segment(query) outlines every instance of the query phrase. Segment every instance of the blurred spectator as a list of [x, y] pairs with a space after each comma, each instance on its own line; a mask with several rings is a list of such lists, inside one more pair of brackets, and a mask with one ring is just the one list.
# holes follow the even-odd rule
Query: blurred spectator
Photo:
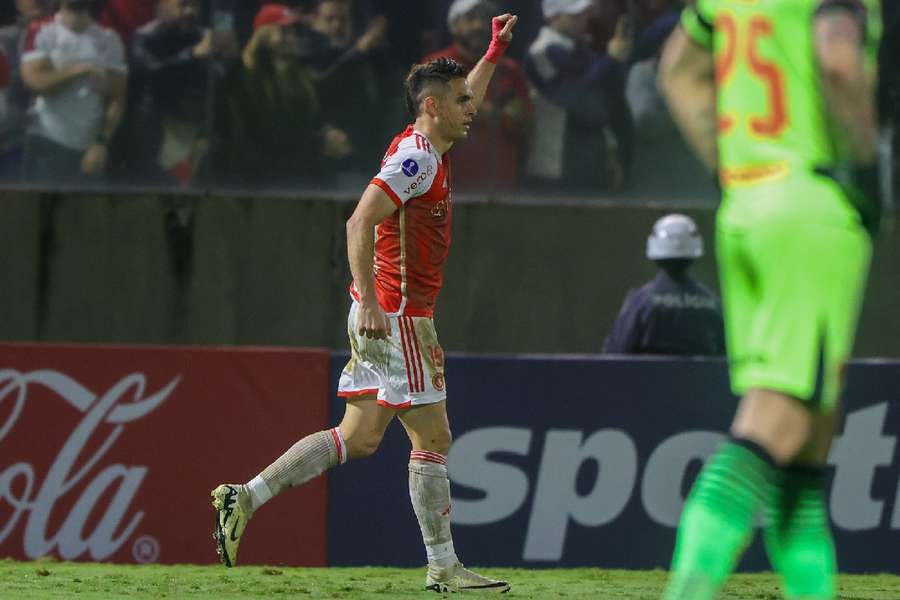
[[165, 0], [99, 0], [102, 4], [99, 21], [102, 25], [117, 32], [126, 46], [130, 43], [132, 35], [137, 29], [151, 21], [156, 14], [158, 2], [162, 2]]
[[0, 47], [6, 50], [8, 61], [14, 70], [17, 66], [23, 50], [29, 38], [33, 38], [36, 33], [39, 23], [49, 18], [54, 12], [55, 0], [15, 0], [16, 16], [13, 24], [0, 27]]
[[[350, 2], [346, 0], [320, 0], [311, 26], [326, 39], [328, 44], [327, 66], [317, 74], [317, 90], [324, 120], [347, 132], [352, 152], [341, 161], [331, 163], [331, 169], [345, 174], [356, 173], [356, 182], [347, 182], [354, 187], [365, 184], [370, 177], [368, 165], [383, 154], [383, 140], [403, 118], [400, 103], [392, 102], [402, 79], [402, 73], [393, 71], [385, 52], [384, 42], [388, 26], [386, 18], [381, 15], [374, 16], [360, 36], [355, 34]], [[354, 93], [348, 93], [348, 85], [352, 85]], [[388, 106], [397, 107], [392, 112]]]
[[314, 49], [316, 34], [299, 23], [297, 16], [284, 5], [268, 4], [261, 9], [254, 21], [254, 33], [243, 53], [242, 65], [230, 75], [217, 99], [215, 142], [212, 146], [212, 166], [217, 182], [237, 187], [265, 187], [282, 189], [323, 182], [323, 158], [342, 158], [350, 152], [349, 140], [343, 131], [324, 124], [311, 70], [303, 61]]
[[[0, 47], [0, 145], [7, 139], [7, 133], [10, 129], [11, 115], [11, 110], [8, 98], [9, 94], [10, 78], [11, 71], [6, 56], [6, 51]], [[9, 167], [3, 157], [6, 155], [5, 148], [0, 148], [0, 181], [5, 181], [10, 179], [13, 174], [6, 172]]]
[[[129, 175], [144, 183], [188, 185], [192, 180], [197, 166], [206, 148], [207, 93], [212, 61], [236, 61], [238, 57], [236, 42], [226, 37], [217, 37], [215, 43], [212, 31], [204, 27], [200, 20], [201, 0], [160, 0], [156, 18], [135, 33], [131, 49], [132, 78], [131, 85], [133, 102], [129, 122], [132, 128], [128, 136]], [[228, 65], [217, 65], [220, 77], [228, 70]]]
[[682, 214], [671, 214], [660, 219], [655, 223], [647, 244], [647, 257], [655, 262], [660, 270], [655, 278], [640, 288], [629, 291], [619, 315], [603, 347], [604, 353], [627, 354], [704, 355], [720, 356], [725, 354], [724, 329], [720, 300], [710, 291], [689, 276], [688, 270], [692, 263], [703, 254], [702, 239], [693, 220]]
[[22, 57], [22, 74], [25, 84], [37, 97], [34, 109], [36, 119], [27, 132], [25, 151], [25, 177], [28, 182], [72, 185], [103, 182], [108, 153], [108, 143], [118, 127], [124, 109], [127, 72], [122, 44], [117, 34], [98, 25], [91, 17], [91, 0], [62, 0], [61, 8], [52, 21], [44, 23]]
[[393, 65], [401, 70], [401, 77], [396, 86], [402, 85], [403, 78], [412, 64], [425, 54], [430, 53], [442, 47], [441, 31], [446, 13], [446, 7], [442, 2], [434, 1], [386, 0], [353, 0], [354, 5], [360, 4], [364, 8], [360, 12], [369, 16], [383, 15], [389, 24], [387, 39]]
[[659, 91], [656, 80], [659, 58], [665, 38], [677, 24], [677, 19], [671, 19], [671, 12], [665, 12], [650, 23], [645, 31], [643, 53], [655, 48], [655, 54], [633, 64], [627, 76], [626, 97], [635, 125], [634, 174], [629, 190], [632, 195], [638, 198], [661, 200], [705, 199], [712, 203], [717, 202], [718, 198], [710, 175], [687, 145], [677, 128]]
[[[495, 189], [508, 190], [515, 188], [519, 181], [521, 167], [527, 153], [533, 114], [533, 109], [529, 96], [527, 82], [517, 63], [512, 58], [504, 57], [498, 63], [493, 79], [471, 129], [463, 151], [453, 154], [454, 188], [462, 191]], [[499, 14], [498, 9], [491, 0], [454, 0], [448, 11], [447, 21], [454, 40], [451, 46], [422, 58], [423, 63], [442, 56], [454, 59], [468, 69], [472, 69], [481, 58], [491, 36], [491, 18]]]
[[[885, 28], [879, 53], [878, 96], [879, 119], [882, 130], [882, 144], [888, 147], [881, 151], [888, 154], [888, 163], [884, 173], [894, 182], [900, 181], [900, 16], [896, 4], [891, 7], [885, 6]], [[886, 201], [895, 203], [898, 196], [895, 190], [892, 195], [886, 195]]]
[[[441, 27], [435, 27], [444, 22], [448, 0], [433, 0], [414, 2], [407, 0], [344, 0], [351, 8], [352, 31], [359, 32], [367, 30], [376, 18], [382, 19], [388, 25], [384, 36], [385, 46], [389, 51], [382, 56], [390, 63], [391, 70], [398, 70], [400, 78], [393, 89], [394, 93], [401, 84], [410, 66], [424, 54], [434, 51], [442, 46]], [[317, 17], [320, 0], [290, 0], [289, 4], [297, 6], [302, 20], [311, 25]]]
[[15, 7], [17, 16], [14, 24], [0, 28], [0, 52], [4, 53], [8, 71], [3, 93], [5, 107], [4, 114], [0, 122], [0, 181], [16, 181], [20, 179], [25, 134], [27, 110], [32, 98], [21, 77], [21, 57], [24, 49], [29, 40], [33, 40], [41, 23], [52, 15], [52, 0], [16, 0]]
[[621, 18], [605, 56], [592, 51], [588, 44], [587, 28], [594, 5], [593, 0], [543, 0], [542, 5], [546, 23], [525, 58], [525, 71], [534, 87], [533, 96], [537, 125], [526, 170], [540, 187], [560, 192], [564, 189], [584, 192], [617, 191], [623, 188], [630, 160], [632, 140], [632, 122], [624, 96], [626, 63], [631, 51], [633, 33], [625, 20]]
[[12, 69], [16, 69], [23, 49], [30, 31], [32, 38], [34, 34], [32, 25], [46, 19], [53, 11], [53, 0], [15, 0], [16, 15], [13, 23], [0, 28], [0, 47], [6, 51], [8, 61]]
[[664, 43], [679, 22], [681, 12], [686, 4], [686, 0], [629, 0], [630, 9], [629, 18], [636, 23], [636, 38], [631, 58], [632, 62], [637, 62], [658, 56]]
[[351, 18], [351, 6], [347, 0], [320, 0], [317, 4], [312, 17], [312, 24], [315, 30], [329, 38], [330, 45], [339, 51], [352, 50], [363, 53], [383, 42], [386, 26], [386, 21], [383, 16], [379, 18], [376, 28], [372, 30], [369, 41], [364, 42], [361, 38], [358, 44], [354, 44], [353, 26]]
[[205, 0], [208, 4], [214, 1], [220, 5], [233, 6], [234, 26], [240, 47], [245, 48], [254, 32], [253, 24], [262, 7], [269, 4], [274, 4], [286, 7], [297, 17], [298, 22], [310, 25], [314, 16], [317, 0]]
[[2, 90], [2, 96], [0, 96], [0, 100], [2, 109], [1, 115], [6, 116], [6, 95], [10, 80], [10, 70], [6, 55], [6, 51], [2, 48], [0, 48], [0, 90]]
[[0, 47], [0, 182], [16, 181], [18, 168], [18, 160], [14, 153], [15, 145], [11, 143], [11, 135], [20, 119], [10, 98], [11, 70], [4, 48]]

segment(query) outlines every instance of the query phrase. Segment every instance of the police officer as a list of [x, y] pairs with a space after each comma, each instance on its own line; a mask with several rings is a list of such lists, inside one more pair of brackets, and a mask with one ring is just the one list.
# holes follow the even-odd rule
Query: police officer
[[603, 348], [604, 353], [628, 354], [704, 355], [719, 356], [725, 354], [724, 331], [720, 302], [717, 296], [690, 276], [688, 270], [694, 260], [703, 255], [703, 243], [695, 222], [684, 214], [670, 214], [656, 221], [647, 242], [647, 257], [655, 262], [660, 270], [655, 278], [638, 289], [630, 290]]

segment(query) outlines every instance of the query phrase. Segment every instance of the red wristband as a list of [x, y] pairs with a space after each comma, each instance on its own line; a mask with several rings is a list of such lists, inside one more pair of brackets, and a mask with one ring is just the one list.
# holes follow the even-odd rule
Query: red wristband
[[490, 62], [496, 64], [504, 54], [510, 43], [503, 41], [499, 38], [500, 33], [507, 23], [495, 17], [492, 21], [492, 38], [489, 46], [484, 56], [485, 60]]

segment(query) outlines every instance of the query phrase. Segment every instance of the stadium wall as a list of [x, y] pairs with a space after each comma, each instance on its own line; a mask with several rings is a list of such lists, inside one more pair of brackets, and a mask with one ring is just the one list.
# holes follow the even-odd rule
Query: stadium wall
[[[3, 212], [0, 234], [0, 339], [145, 344], [231, 344], [346, 347], [345, 329], [349, 275], [346, 260], [344, 224], [353, 207], [352, 201], [321, 198], [44, 194], [0, 191]], [[523, 205], [512, 199], [495, 202], [456, 201], [453, 246], [437, 317], [442, 344], [449, 350], [473, 352], [598, 352], [628, 289], [652, 277], [654, 266], [643, 257], [646, 237], [654, 220], [673, 209], [658, 205], [612, 205], [594, 201]], [[900, 288], [895, 282], [900, 268], [900, 235], [891, 222], [878, 243], [858, 339], [856, 356], [898, 356]], [[684, 210], [698, 221], [706, 239], [707, 254], [694, 269], [697, 277], [715, 288], [715, 263], [712, 255], [714, 214], [708, 209]]]
[[[0, 556], [31, 560], [48, 554], [63, 559], [139, 563], [214, 563], [209, 490], [220, 481], [246, 481], [301, 436], [339, 420], [344, 403], [334, 396], [334, 382], [348, 356], [314, 349], [95, 346], [3, 343], [0, 347]], [[449, 413], [456, 438], [449, 457], [456, 547], [469, 564], [520, 566], [666, 567], [683, 499], [702, 462], [723, 435], [734, 407], [721, 361], [605, 358], [581, 356], [480, 356], [451, 354], [448, 358]], [[276, 498], [256, 516], [241, 546], [241, 564], [334, 565], [422, 565], [423, 551], [407, 491], [408, 440], [395, 423], [375, 457], [352, 462], [307, 485]], [[850, 365], [846, 421], [829, 459], [828, 498], [842, 570], [848, 572], [899, 571], [894, 550], [900, 525], [900, 401], [900, 362], [862, 361]], [[758, 544], [743, 563], [745, 570], [766, 567]]]
[[[605, 568], [668, 568], [683, 500], [702, 463], [726, 432], [737, 403], [728, 390], [726, 364], [720, 361], [578, 357], [449, 355], [447, 360], [448, 410], [455, 437], [449, 456], [455, 545], [464, 562], [476, 565], [536, 567], [601, 566]], [[849, 366], [845, 423], [829, 457], [827, 493], [841, 572], [900, 572], [894, 549], [900, 529], [900, 397], [900, 362], [863, 361]], [[334, 470], [329, 481], [329, 565], [421, 565], [425, 560], [418, 527], [407, 498], [408, 443], [400, 425], [394, 425], [374, 457]], [[743, 570], [769, 569], [758, 538], [741, 564]], [[332, 368], [333, 383], [347, 355], [335, 355]], [[342, 413], [342, 400], [332, 400], [332, 411]]]

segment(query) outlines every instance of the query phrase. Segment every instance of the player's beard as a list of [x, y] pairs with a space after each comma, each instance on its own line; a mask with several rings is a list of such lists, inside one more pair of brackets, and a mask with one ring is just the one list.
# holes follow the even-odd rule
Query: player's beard
[[456, 142], [464, 140], [468, 137], [468, 132], [466, 131], [465, 124], [461, 123], [462, 124], [457, 125], [452, 128], [448, 127], [449, 132], [445, 137], [452, 142]]
[[439, 122], [439, 130], [442, 137], [449, 142], [454, 142], [466, 139], [467, 135], [465, 129], [465, 122], [457, 121], [448, 115], [441, 115], [441, 118]]

